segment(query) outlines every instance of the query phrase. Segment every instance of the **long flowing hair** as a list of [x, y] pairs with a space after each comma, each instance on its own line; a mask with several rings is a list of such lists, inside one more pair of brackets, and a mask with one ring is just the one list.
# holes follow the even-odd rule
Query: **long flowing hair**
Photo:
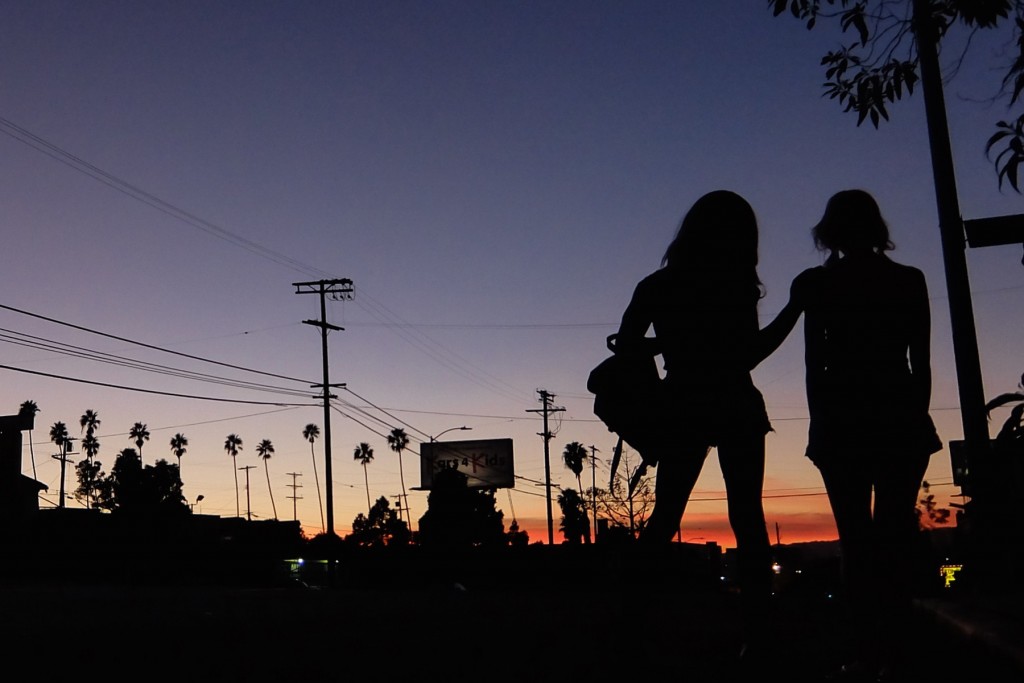
[[764, 288], [757, 274], [758, 256], [758, 228], [756, 216], [750, 204], [737, 193], [726, 190], [718, 190], [706, 194], [697, 200], [684, 217], [673, 240], [668, 247], [662, 259], [662, 266], [683, 277], [723, 286], [730, 290], [753, 294], [755, 300], [764, 296]]

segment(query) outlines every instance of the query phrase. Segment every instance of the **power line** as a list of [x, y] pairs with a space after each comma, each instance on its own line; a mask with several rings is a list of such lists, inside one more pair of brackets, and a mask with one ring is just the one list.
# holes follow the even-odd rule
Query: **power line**
[[243, 371], [306, 384], [310, 381], [231, 364], [164, 348], [77, 325], [6, 305], [0, 303], [0, 308], [55, 324], [63, 326], [145, 348], [186, 358]]
[[255, 242], [210, 222], [164, 200], [122, 179], [107, 172], [4, 118], [0, 117], [0, 132], [45, 154], [55, 160], [100, 182], [121, 193], [213, 236], [278, 264], [296, 271], [317, 276], [326, 275], [325, 272]]
[[1, 369], [66, 381], [122, 390], [180, 398], [252, 405], [288, 406], [297, 407], [317, 406], [315, 404], [308, 404], [277, 402], [255, 401], [249, 400], [202, 396], [133, 387], [77, 378], [31, 370], [4, 365], [0, 365]]
[[357, 394], [346, 386], [344, 389], [361, 400], [367, 403], [372, 407], [390, 417], [394, 420], [399, 422], [403, 425], [429, 438], [429, 435], [408, 423], [390, 414], [386, 410], [375, 405], [367, 399]]
[[77, 358], [175, 377], [252, 390], [286, 394], [305, 397], [308, 393], [300, 390], [222, 377], [209, 374], [175, 368], [146, 361], [141, 361], [117, 355], [85, 348], [36, 336], [0, 328], [0, 340], [15, 345]]

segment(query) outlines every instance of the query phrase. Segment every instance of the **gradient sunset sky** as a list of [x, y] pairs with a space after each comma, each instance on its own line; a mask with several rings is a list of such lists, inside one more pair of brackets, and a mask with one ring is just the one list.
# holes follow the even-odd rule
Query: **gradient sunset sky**
[[[945, 442], [962, 437], [928, 143], [919, 93], [889, 109], [893, 120], [876, 131], [822, 96], [820, 57], [846, 39], [828, 24], [810, 32], [789, 17], [773, 18], [764, 1], [673, 2], [576, 0], [509, 2], [282, 1], [36, 2], [0, 3], [0, 202], [4, 241], [0, 271], [3, 366], [115, 385], [254, 403], [201, 400], [134, 392], [3, 369], [0, 413], [11, 414], [28, 398], [41, 406], [33, 441], [38, 478], [50, 487], [43, 504], [56, 504], [60, 471], [46, 433], [55, 421], [67, 422], [74, 437], [85, 409], [99, 411], [100, 459], [108, 470], [137, 420], [152, 432], [143, 459], [171, 458], [168, 440], [180, 430], [191, 442], [181, 464], [187, 497], [205, 514], [235, 515], [234, 471], [222, 443], [230, 432], [245, 440], [236, 466], [252, 465], [250, 499], [257, 518], [272, 516], [265, 475], [254, 449], [266, 437], [277, 449], [268, 464], [279, 518], [292, 519], [293, 503], [309, 534], [321, 529], [306, 423], [324, 424], [309, 385], [321, 381], [319, 332], [301, 321], [320, 317], [316, 296], [297, 296], [291, 283], [333, 277], [353, 279], [355, 298], [329, 304], [328, 321], [346, 329], [330, 334], [332, 381], [348, 384], [333, 420], [336, 531], [344, 535], [366, 504], [363, 472], [351, 453], [364, 440], [376, 451], [367, 473], [372, 498], [400, 494], [399, 463], [383, 436], [396, 425], [413, 437], [403, 465], [407, 485], [418, 483], [417, 443], [456, 426], [472, 427], [442, 438], [513, 439], [518, 483], [496, 495], [507, 525], [516, 517], [534, 542], [546, 540], [539, 388], [554, 394], [553, 482], [576, 487], [560, 453], [572, 440], [598, 449], [597, 484], [605, 483], [614, 437], [595, 419], [585, 383], [638, 280], [655, 269], [685, 210], [705, 192], [726, 187], [747, 197], [760, 217], [763, 324], [783, 306], [793, 275], [822, 261], [808, 233], [832, 193], [857, 186], [875, 194], [891, 226], [897, 260], [924, 270], [933, 300], [933, 416]], [[754, 372], [776, 429], [767, 439], [766, 513], [783, 542], [836, 537], [819, 474], [803, 455], [807, 423], [800, 330]], [[1009, 35], [976, 36], [969, 57], [945, 87], [964, 218], [1022, 213], [1022, 195], [1000, 187], [983, 147], [1007, 103], [996, 99]], [[986, 396], [1013, 390], [1022, 371], [1021, 247], [971, 249], [968, 254]], [[712, 453], [683, 522], [682, 537], [732, 544], [718, 463]], [[289, 390], [257, 391], [101, 363], [40, 347], [44, 340]], [[11, 308], [174, 351], [280, 376], [273, 378], [149, 350], [19, 313]], [[947, 450], [934, 455], [926, 477], [943, 503], [955, 494]], [[414, 518], [426, 511], [426, 493], [409, 492]], [[946, 65], [956, 56], [952, 41], [942, 55]], [[27, 447], [22, 472], [32, 475]]]

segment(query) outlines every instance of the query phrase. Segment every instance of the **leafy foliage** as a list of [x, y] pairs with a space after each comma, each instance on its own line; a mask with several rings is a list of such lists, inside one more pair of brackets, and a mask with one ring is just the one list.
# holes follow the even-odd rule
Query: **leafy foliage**
[[589, 519], [587, 513], [587, 508], [578, 491], [570, 488], [562, 491], [556, 498], [562, 514], [559, 528], [568, 544], [578, 544], [584, 542], [588, 544], [591, 542]]
[[[911, 95], [919, 79], [919, 66], [913, 8], [915, 0], [767, 0], [774, 17], [787, 13], [805, 23], [809, 30], [815, 28], [819, 19], [837, 20], [843, 34], [853, 33], [855, 39], [837, 50], [828, 52], [820, 61], [825, 70], [825, 95], [843, 105], [844, 111], [857, 113], [857, 126], [868, 120], [877, 128], [882, 120], [889, 120], [887, 105]], [[1019, 103], [1024, 92], [1024, 0], [926, 0], [936, 36], [940, 40], [958, 23], [972, 32], [1000, 27], [1012, 18], [1012, 29], [1016, 42], [1016, 56], [1007, 67], [999, 88], [999, 94], [1007, 97], [1011, 108]], [[1005, 182], [1020, 193], [1018, 169], [1024, 159], [1024, 115], [1016, 119], [996, 122], [997, 130], [986, 143], [986, 153], [994, 164], [1000, 188]]]
[[454, 469], [446, 469], [435, 476], [432, 489], [428, 497], [428, 509], [419, 521], [419, 542], [422, 546], [444, 548], [493, 547], [504, 546], [506, 542], [502, 512], [496, 509], [494, 490], [468, 489], [466, 475]]
[[920, 528], [930, 528], [947, 524], [950, 517], [950, 510], [947, 508], [939, 508], [934, 495], [930, 491], [930, 483], [924, 480], [921, 487], [924, 495], [918, 502], [915, 512], [917, 516]]
[[584, 464], [588, 456], [587, 449], [580, 443], [575, 441], [566, 445], [563, 454], [563, 463], [575, 476], [580, 490], [582, 490], [582, 485], [580, 479]]
[[1012, 453], [1018, 457], [1024, 459], [1024, 375], [1022, 375], [1017, 392], [1002, 394], [991, 400], [986, 405], [986, 412], [990, 415], [994, 409], [1012, 404], [1017, 404], [1011, 409], [1010, 414], [1001, 427], [995, 438], [996, 445], [1007, 453]]
[[621, 464], [612, 480], [608, 489], [590, 488], [584, 494], [584, 506], [592, 510], [591, 500], [595, 500], [598, 516], [608, 520], [612, 526], [625, 529], [630, 536], [635, 538], [644, 525], [652, 510], [655, 502], [653, 477], [645, 474], [641, 476], [631, 496], [627, 485], [639, 466], [633, 464], [632, 451], [624, 446]]
[[189, 509], [182, 491], [182, 484], [177, 466], [159, 458], [154, 465], [143, 467], [141, 458], [135, 448], [126, 448], [119, 453], [109, 475], [98, 479], [98, 507], [125, 515], [166, 515], [187, 514]]
[[74, 493], [76, 499], [84, 503], [89, 507], [99, 507], [96, 502], [100, 493], [105, 475], [102, 470], [102, 463], [92, 458], [88, 458], [79, 461], [75, 466], [78, 485]]
[[395, 510], [391, 508], [388, 499], [382, 495], [370, 508], [367, 515], [359, 513], [353, 521], [353, 532], [345, 538], [346, 542], [358, 545], [374, 547], [393, 545], [405, 545], [410, 542], [411, 536], [407, 525], [404, 521], [399, 519]]

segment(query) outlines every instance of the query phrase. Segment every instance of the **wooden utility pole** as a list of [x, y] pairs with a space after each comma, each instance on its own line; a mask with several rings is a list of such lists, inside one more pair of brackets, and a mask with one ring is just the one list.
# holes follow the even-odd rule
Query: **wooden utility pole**
[[254, 465], [247, 465], [237, 469], [245, 471], [246, 485], [247, 513], [247, 521], [251, 521], [251, 508], [250, 485], [249, 470], [254, 469]]
[[303, 475], [300, 473], [291, 472], [293, 473], [286, 473], [292, 477], [292, 482], [289, 486], [292, 490], [292, 495], [288, 497], [293, 500], [293, 521], [297, 521], [297, 500], [302, 498], [297, 495], [297, 489], [303, 487], [297, 483], [297, 478]]
[[61, 441], [60, 447], [61, 453], [51, 456], [60, 462], [61, 471], [60, 478], [60, 496], [58, 504], [58, 508], [65, 508], [65, 499], [66, 495], [65, 490], [66, 466], [69, 461], [68, 455], [72, 454], [71, 443], [73, 439], [69, 437]]
[[549, 443], [553, 436], [548, 427], [549, 414], [565, 411], [560, 407], [553, 407], [552, 403], [555, 396], [540, 388], [538, 392], [543, 408], [530, 410], [526, 412], [539, 413], [543, 414], [543, 432], [537, 434], [543, 437], [544, 444], [545, 482], [548, 540], [548, 544], [552, 546], [554, 541], [551, 486], [551, 477]]
[[591, 456], [592, 482], [592, 487], [591, 491], [592, 503], [593, 534], [594, 542], [597, 542], [598, 527], [597, 520], [596, 491], [596, 453], [600, 451], [593, 445], [590, 446]]
[[335, 535], [334, 526], [332, 455], [330, 408], [330, 400], [337, 397], [329, 393], [332, 387], [343, 387], [343, 384], [330, 385], [327, 338], [329, 331], [341, 331], [345, 328], [332, 325], [326, 322], [326, 300], [329, 296], [333, 300], [351, 300], [353, 291], [351, 279], [336, 279], [311, 282], [293, 283], [297, 294], [308, 293], [317, 294], [320, 298], [320, 320], [304, 320], [303, 323], [319, 328], [321, 332], [323, 382], [312, 386], [322, 388], [322, 395], [324, 418], [324, 436], [327, 519], [325, 532], [330, 536]]

